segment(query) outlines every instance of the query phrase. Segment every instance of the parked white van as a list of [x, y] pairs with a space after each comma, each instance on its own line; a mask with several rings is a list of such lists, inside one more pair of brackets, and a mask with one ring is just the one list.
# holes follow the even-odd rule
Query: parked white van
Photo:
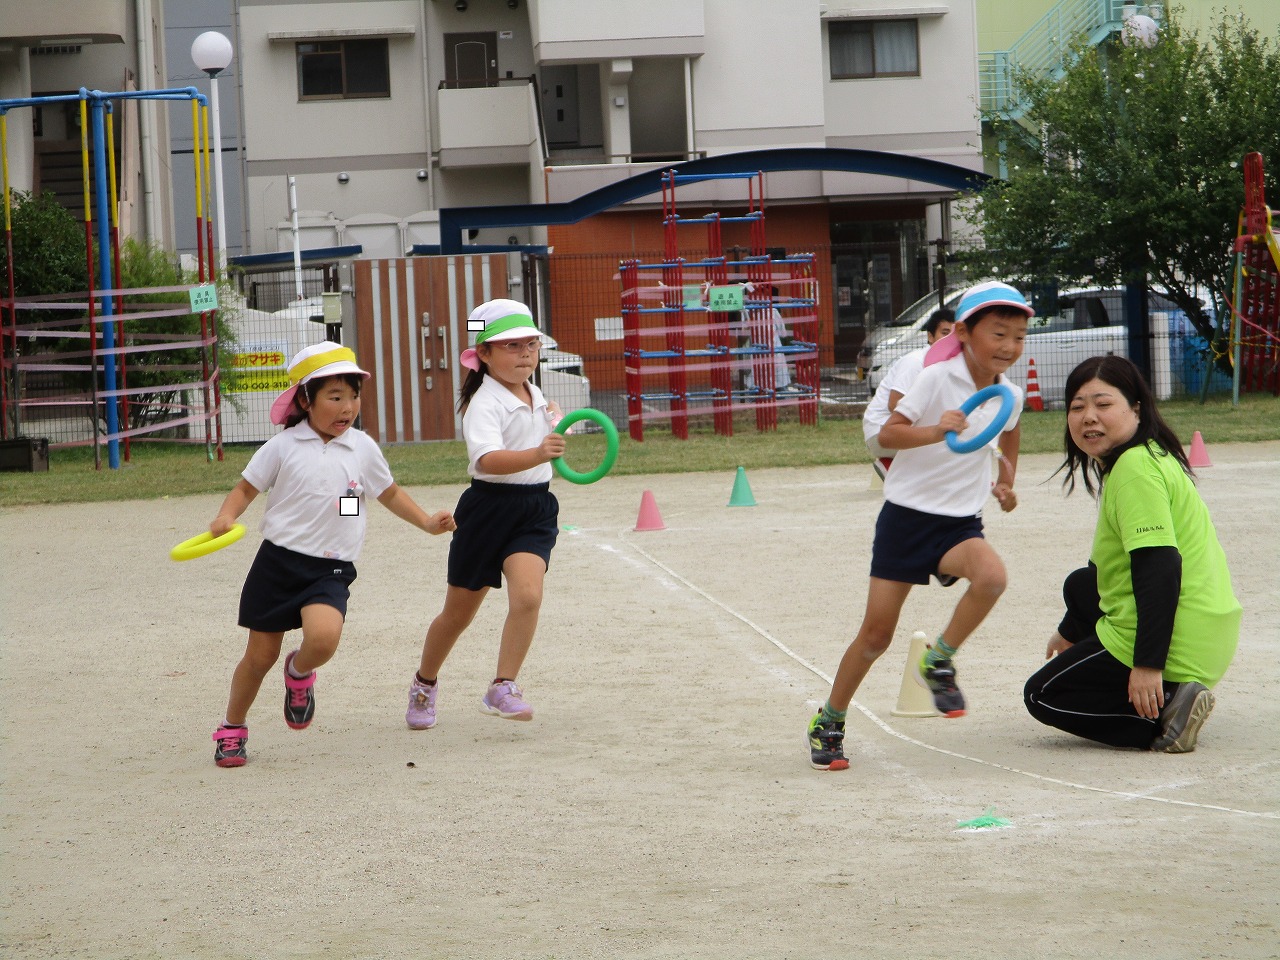
[[[1063, 407], [1066, 378], [1079, 363], [1090, 357], [1109, 354], [1129, 355], [1124, 289], [1094, 287], [1061, 290], [1051, 311], [1031, 318], [1022, 357], [1009, 371], [1010, 378], [1025, 386], [1029, 367], [1034, 360], [1038, 387], [1046, 407]], [[869, 335], [861, 358], [870, 389], [874, 391], [892, 363], [911, 350], [927, 344], [924, 326], [930, 314], [939, 306], [936, 290], [901, 313], [894, 322]], [[1190, 326], [1184, 312], [1168, 299], [1153, 292], [1149, 294], [1149, 310], [1153, 334], [1152, 349], [1153, 388], [1160, 399], [1167, 399], [1181, 380], [1183, 351]], [[954, 311], [967, 287], [948, 290], [945, 295], [945, 305]]]

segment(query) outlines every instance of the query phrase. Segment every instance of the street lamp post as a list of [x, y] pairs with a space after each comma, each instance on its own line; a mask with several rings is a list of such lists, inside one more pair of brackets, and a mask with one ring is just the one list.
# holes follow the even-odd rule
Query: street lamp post
[[227, 261], [227, 250], [222, 151], [218, 85], [218, 75], [229, 66], [233, 56], [232, 44], [227, 37], [215, 31], [209, 31], [199, 35], [192, 44], [191, 55], [196, 66], [210, 76], [210, 97], [211, 121], [213, 129], [215, 162], [213, 167], [218, 247], [218, 262], [219, 274], [225, 276]]

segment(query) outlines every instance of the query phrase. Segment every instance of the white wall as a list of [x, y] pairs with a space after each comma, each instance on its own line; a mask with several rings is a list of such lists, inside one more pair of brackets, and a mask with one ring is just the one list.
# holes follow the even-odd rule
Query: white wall
[[[540, 62], [566, 62], [642, 56], [698, 54], [704, 50], [704, 4], [715, 0], [560, 0], [528, 0], [530, 11], [530, 24], [535, 58]], [[794, 0], [774, 0], [778, 6], [788, 5]]]
[[[243, 78], [248, 183], [246, 189], [254, 252], [275, 249], [275, 225], [288, 217], [287, 174], [296, 175], [300, 207], [328, 211], [340, 219], [367, 213], [419, 210], [431, 206], [431, 184], [417, 181], [416, 170], [429, 167], [428, 106], [423, 90], [421, 4], [413, 0], [367, 0], [299, 5], [242, 5], [240, 62]], [[268, 42], [268, 33], [363, 28], [414, 27], [414, 35], [389, 37], [391, 98], [311, 101], [299, 101], [294, 40]], [[337, 181], [339, 171], [350, 176], [345, 186]]]
[[693, 62], [695, 147], [712, 154], [782, 146], [823, 146], [822, 56], [819, 0], [706, 0], [707, 53]]

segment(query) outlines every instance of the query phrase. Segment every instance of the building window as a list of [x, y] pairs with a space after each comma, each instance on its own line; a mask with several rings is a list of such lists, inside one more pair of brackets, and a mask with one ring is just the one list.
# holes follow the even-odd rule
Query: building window
[[920, 75], [917, 35], [917, 22], [913, 19], [874, 21], [830, 21], [829, 26], [829, 47], [831, 76], [832, 80], [901, 76], [916, 76]]
[[299, 91], [300, 99], [345, 99], [390, 97], [388, 41], [384, 38], [367, 40], [306, 41], [296, 44]]

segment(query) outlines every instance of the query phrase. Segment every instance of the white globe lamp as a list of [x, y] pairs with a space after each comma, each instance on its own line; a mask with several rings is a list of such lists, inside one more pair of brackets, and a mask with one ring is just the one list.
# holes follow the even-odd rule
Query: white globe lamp
[[1129, 46], [1139, 46], [1150, 48], [1156, 44], [1159, 30], [1158, 25], [1154, 19], [1144, 14], [1135, 14], [1124, 19], [1122, 34], [1123, 42]]
[[223, 187], [222, 147], [218, 91], [218, 75], [229, 66], [233, 57], [233, 48], [229, 38], [215, 31], [208, 31], [199, 35], [192, 43], [191, 54], [194, 64], [210, 77], [210, 108], [214, 139], [214, 188], [217, 216], [218, 263], [220, 273], [225, 274], [227, 262], [225, 227], [225, 205]]

